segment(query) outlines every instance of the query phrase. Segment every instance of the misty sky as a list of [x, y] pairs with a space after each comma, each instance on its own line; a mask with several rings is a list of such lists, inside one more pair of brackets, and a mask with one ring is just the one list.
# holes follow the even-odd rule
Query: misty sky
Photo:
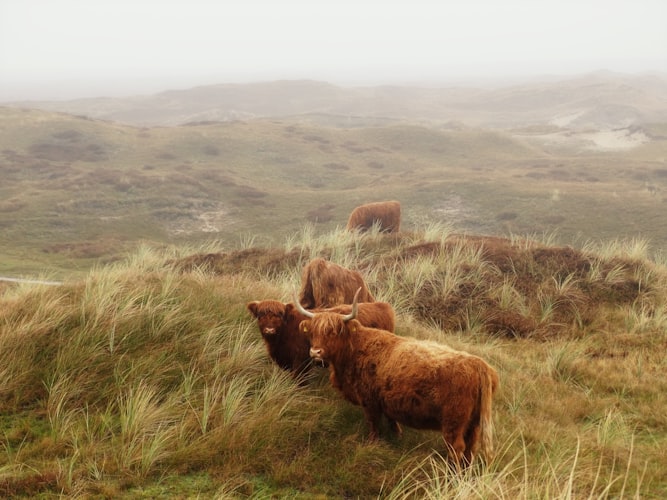
[[282, 79], [315, 79], [343, 85], [362, 85], [384, 83], [413, 84], [435, 84], [483, 78], [505, 78], [582, 73], [602, 69], [626, 73], [667, 72], [667, 0], [335, 0], [0, 0], [0, 101], [23, 99], [49, 99], [140, 94], [207, 84]]

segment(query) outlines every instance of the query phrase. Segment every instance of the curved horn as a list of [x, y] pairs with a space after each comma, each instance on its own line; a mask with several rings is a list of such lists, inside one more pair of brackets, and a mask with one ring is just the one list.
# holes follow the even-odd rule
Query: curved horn
[[346, 322], [352, 319], [355, 319], [357, 315], [358, 309], [357, 298], [362, 289], [363, 288], [359, 287], [356, 292], [353, 299], [352, 306], [352, 310], [350, 314], [343, 316], [343, 321]]
[[294, 296], [294, 302], [297, 309], [301, 314], [307, 317], [312, 319], [315, 316], [313, 312], [308, 311], [301, 305], [298, 297], [296, 292], [295, 290], [293, 294]]

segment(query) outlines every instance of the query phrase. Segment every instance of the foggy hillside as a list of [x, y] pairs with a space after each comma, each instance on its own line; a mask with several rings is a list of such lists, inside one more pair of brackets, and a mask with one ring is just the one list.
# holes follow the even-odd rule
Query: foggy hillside
[[44, 257], [66, 268], [90, 265], [94, 259], [112, 259], [141, 241], [165, 243], [217, 239], [236, 241], [241, 233], [261, 235], [264, 241], [276, 242], [309, 223], [324, 231], [345, 223], [351, 209], [362, 202], [397, 199], [404, 205], [405, 229], [429, 222], [454, 222], [461, 231], [498, 235], [555, 232], [565, 244], [600, 238], [647, 238], [655, 248], [664, 249], [667, 235], [663, 213], [667, 197], [667, 77], [596, 73], [564, 81], [548, 81], [495, 88], [340, 87], [316, 81], [280, 81], [240, 85], [215, 85], [122, 99], [90, 99], [61, 102], [26, 102], [0, 107], [0, 224], [4, 237], [0, 249], [10, 257], [0, 264], [6, 270], [43, 268]]
[[410, 87], [388, 86], [364, 87], [341, 87], [318, 81], [279, 81], [244, 84], [224, 84], [166, 91], [153, 95], [118, 98], [98, 98], [63, 101], [6, 103], [15, 106], [65, 112], [94, 118], [147, 126], [162, 125], [180, 125], [185, 123], [296, 116], [348, 126], [367, 125], [369, 120], [388, 121], [412, 121], [440, 124], [454, 124], [462, 122], [470, 126], [509, 128], [543, 125], [552, 125], [573, 130], [626, 128], [646, 123], [667, 121], [667, 78], [663, 75], [643, 75], [633, 76], [607, 72], [597, 72], [564, 80], [497, 87]]

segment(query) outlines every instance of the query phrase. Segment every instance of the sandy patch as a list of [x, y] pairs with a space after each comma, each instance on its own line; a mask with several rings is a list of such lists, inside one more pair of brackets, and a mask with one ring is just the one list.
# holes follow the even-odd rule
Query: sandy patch
[[226, 211], [220, 210], [221, 211], [216, 211], [200, 213], [197, 218], [201, 223], [199, 231], [207, 233], [215, 233], [220, 232], [223, 225], [229, 224], [230, 220]]
[[588, 149], [606, 151], [610, 151], [627, 150], [632, 149], [650, 141], [650, 138], [641, 130], [625, 128], [623, 129], [605, 130], [589, 133], [579, 134], [582, 138], [591, 144], [585, 148]]
[[464, 202], [463, 198], [457, 195], [451, 195], [433, 208], [433, 213], [441, 219], [448, 221], [455, 221], [459, 224], [467, 223], [476, 218], [476, 214], [474, 210]]
[[555, 117], [551, 120], [550, 124], [554, 125], [560, 128], [565, 128], [585, 113], [585, 111], [581, 111], [569, 114]]
[[650, 139], [642, 130], [632, 127], [627, 128], [580, 132], [568, 130], [552, 133], [536, 135], [514, 134], [517, 136], [532, 142], [536, 142], [547, 147], [559, 147], [572, 148], [580, 150], [607, 151], [621, 151], [630, 150], [650, 141]]
[[165, 221], [165, 228], [170, 234], [176, 236], [181, 235], [188, 235], [198, 233], [219, 233], [225, 228], [237, 222], [228, 210], [217, 206], [218, 210], [201, 211], [194, 209], [191, 210]]

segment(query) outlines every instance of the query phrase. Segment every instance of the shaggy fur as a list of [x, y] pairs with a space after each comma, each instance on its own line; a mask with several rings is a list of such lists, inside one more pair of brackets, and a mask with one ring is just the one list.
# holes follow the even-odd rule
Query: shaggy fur
[[487, 461], [491, 459], [493, 452], [492, 396], [499, 383], [497, 372], [479, 357], [433, 342], [405, 338], [384, 330], [367, 328], [354, 318], [344, 323], [342, 315], [330, 312], [316, 314], [313, 318], [302, 322], [300, 328], [309, 332], [311, 337], [311, 356], [329, 364], [331, 384], [350, 402], [362, 407], [370, 429], [370, 438], [377, 439], [379, 422], [383, 414], [388, 418], [393, 428], [398, 430], [397, 422], [418, 429], [439, 430], [456, 464], [469, 464], [478, 452]]
[[323, 308], [352, 303], [356, 291], [361, 288], [358, 298], [358, 302], [374, 302], [375, 300], [359, 272], [345, 268], [322, 258], [315, 258], [305, 265], [302, 271], [301, 289], [299, 295], [299, 302], [305, 309]]
[[365, 204], [357, 207], [350, 214], [346, 228], [348, 230], [368, 231], [375, 224], [379, 224], [380, 232], [398, 232], [400, 227], [401, 215], [401, 209], [399, 201], [385, 201]]
[[[257, 320], [259, 329], [270, 357], [280, 368], [290, 371], [295, 378], [301, 379], [309, 373], [311, 367], [310, 346], [309, 335], [305, 332], [300, 331], [299, 325], [306, 317], [300, 313], [292, 303], [284, 303], [274, 300], [251, 301], [247, 305], [248, 310]], [[395, 323], [395, 315], [392, 307], [387, 302], [358, 303], [358, 318], [361, 323], [373, 327], [393, 331]], [[350, 314], [352, 305], [343, 305], [327, 310], [342, 314]]]

